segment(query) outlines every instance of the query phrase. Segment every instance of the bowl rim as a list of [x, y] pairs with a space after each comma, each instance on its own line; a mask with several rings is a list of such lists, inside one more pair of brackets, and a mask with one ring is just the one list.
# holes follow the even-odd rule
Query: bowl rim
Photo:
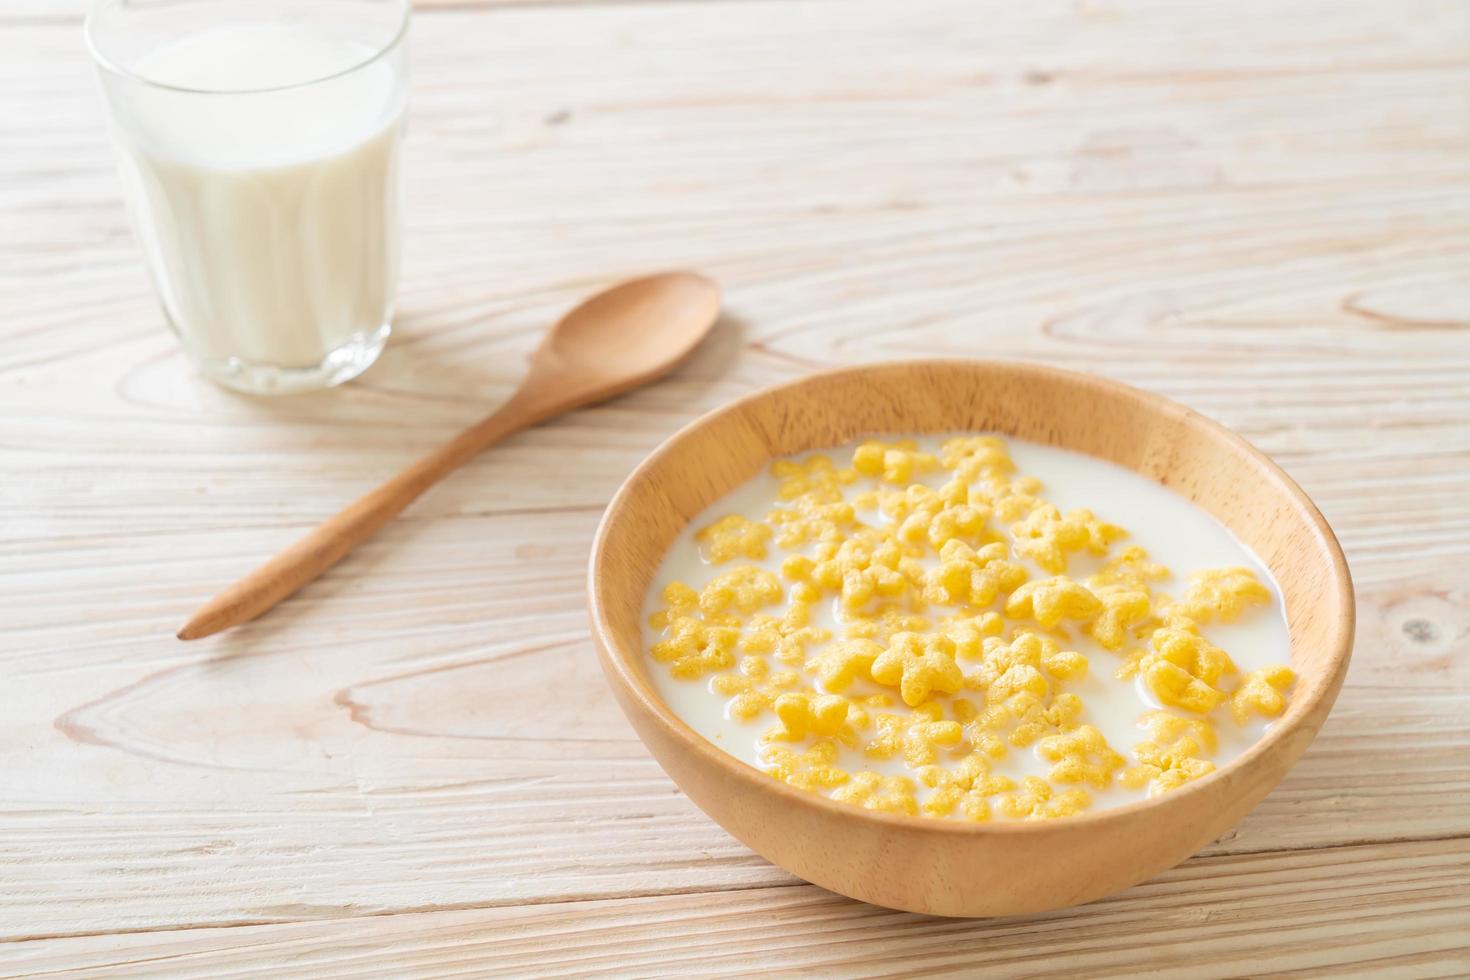
[[[701, 414], [670, 435], [627, 476], [607, 506], [595, 533], [588, 564], [589, 609], [594, 637], [606, 673], [634, 697], [642, 712], [691, 752], [724, 771], [744, 789], [777, 794], [792, 806], [814, 809], [836, 818], [867, 820], [896, 827], [960, 835], [1037, 834], [1109, 825], [1212, 791], [1217, 784], [1249, 768], [1308, 719], [1323, 700], [1335, 700], [1351, 655], [1356, 623], [1355, 596], [1349, 568], [1337, 538], [1313, 501], [1279, 465], [1231, 429], [1166, 397], [1110, 378], [1028, 361], [996, 358], [922, 358], [878, 361], [807, 373], [796, 379], [765, 386]], [[1075, 385], [1093, 392], [1139, 399], [1150, 409], [1189, 425], [1198, 425], [1222, 438], [1277, 481], [1327, 554], [1330, 586], [1344, 612], [1327, 640], [1331, 648], [1324, 670], [1325, 680], [1308, 700], [1289, 702], [1287, 714], [1241, 754], [1209, 774], [1166, 793], [1057, 820], [960, 821], [864, 809], [791, 786], [741, 760], [698, 733], [669, 707], [632, 664], [644, 650], [626, 650], [618, 643], [609, 624], [601, 581], [610, 530], [628, 507], [633, 488], [697, 430], [756, 401], [777, 397], [804, 386], [886, 370], [924, 368], [999, 369]]]

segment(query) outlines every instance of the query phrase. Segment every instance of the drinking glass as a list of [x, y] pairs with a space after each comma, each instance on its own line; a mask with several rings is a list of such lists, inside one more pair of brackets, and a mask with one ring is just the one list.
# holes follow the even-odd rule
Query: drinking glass
[[283, 393], [328, 387], [358, 375], [378, 358], [390, 331], [400, 254], [400, 147], [406, 103], [409, 0], [98, 0], [87, 21], [86, 37], [110, 112], [129, 217], [168, 323], [202, 373], [217, 382], [252, 393]]

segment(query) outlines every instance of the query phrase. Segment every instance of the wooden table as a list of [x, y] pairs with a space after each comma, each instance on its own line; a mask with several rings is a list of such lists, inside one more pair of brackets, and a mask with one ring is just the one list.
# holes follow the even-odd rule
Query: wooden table
[[[9, 0], [0, 15], [0, 764], [0, 972], [93, 975], [597, 974], [726, 971], [1137, 973], [1439, 976], [1470, 973], [1470, 11], [1460, 0], [995, 3], [666, 2], [430, 5], [417, 16], [402, 312], [385, 358], [358, 382], [324, 395], [257, 401], [193, 376], [161, 323], [123, 211], [74, 0]], [[589, 645], [582, 580], [590, 533], [615, 486], [643, 455], [692, 416], [755, 388], [826, 365], [921, 354], [1026, 358], [1095, 371], [1161, 392], [1235, 427], [1285, 466], [1320, 503], [1349, 553], [1361, 603], [1356, 659], [1333, 717], [1296, 771], [1251, 817], [1190, 862], [1119, 897], [1029, 920], [935, 921], [861, 905], [792, 879], [732, 840], [687, 802], [647, 755], [609, 699]], [[171, 635], [197, 601], [491, 406], [512, 388], [542, 327], [585, 292], [622, 276], [675, 265], [704, 269], [727, 287], [728, 318], [689, 365], [660, 385], [515, 438], [450, 480], [328, 577], [260, 623], [193, 645]]]

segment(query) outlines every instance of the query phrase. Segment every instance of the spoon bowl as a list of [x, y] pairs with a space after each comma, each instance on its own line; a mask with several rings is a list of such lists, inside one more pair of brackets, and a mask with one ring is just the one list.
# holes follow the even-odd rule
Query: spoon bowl
[[565, 365], [573, 364], [624, 378], [662, 371], [691, 351], [706, 334], [720, 312], [720, 290], [710, 279], [692, 272], [678, 270], [628, 281], [592, 296], [567, 313], [548, 334], [540, 350], [551, 352]]
[[543, 418], [629, 391], [667, 372], [695, 348], [719, 317], [720, 291], [714, 282], [694, 272], [676, 271], [630, 280], [590, 297], [563, 316], [549, 332], [532, 357], [531, 371], [511, 401], [521, 400], [531, 413], [544, 412]]

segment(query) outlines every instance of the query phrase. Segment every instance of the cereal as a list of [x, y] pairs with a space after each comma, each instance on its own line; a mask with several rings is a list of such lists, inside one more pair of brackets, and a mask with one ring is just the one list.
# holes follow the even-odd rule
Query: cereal
[[1215, 686], [1223, 675], [1236, 673], [1237, 668], [1226, 652], [1214, 646], [1199, 634], [1197, 626], [1189, 620], [1176, 618], [1169, 626], [1155, 630], [1151, 640], [1153, 651], [1144, 654], [1138, 663], [1138, 669], [1147, 685], [1162, 703], [1206, 714], [1224, 700], [1225, 694]]
[[792, 692], [782, 694], [774, 699], [773, 709], [781, 725], [766, 732], [763, 737], [769, 741], [801, 741], [809, 736], [830, 738], [835, 737], [850, 744], [855, 743], [856, 737], [848, 722], [849, 706], [848, 700], [840, 695], [816, 695]]
[[1209, 622], [1216, 618], [1227, 621], [1236, 618], [1248, 605], [1269, 603], [1272, 598], [1270, 591], [1258, 581], [1249, 569], [1241, 567], [1212, 569], [1197, 573], [1192, 583], [1185, 591], [1180, 601], [1173, 608], [1174, 613], [1202, 622]]
[[739, 557], [758, 560], [767, 557], [767, 544], [772, 534], [771, 528], [765, 524], [752, 521], [742, 516], [732, 514], [723, 518], [699, 532], [694, 538], [705, 545], [711, 562], [720, 563]]
[[1032, 618], [1043, 627], [1053, 627], [1068, 619], [1086, 622], [1096, 617], [1103, 610], [1102, 602], [1087, 588], [1064, 575], [1059, 575], [1049, 579], [1027, 581], [1015, 590], [1005, 604], [1005, 615], [1018, 619]]
[[1286, 707], [1283, 693], [1295, 680], [1294, 672], [1286, 667], [1278, 665], [1249, 673], [1245, 678], [1241, 686], [1231, 697], [1232, 714], [1237, 723], [1245, 723], [1252, 711], [1267, 717], [1278, 717]]
[[675, 676], [688, 679], [697, 678], [709, 672], [733, 666], [735, 662], [734, 650], [740, 636], [738, 629], [726, 626], [713, 626], [689, 617], [681, 617], [671, 624], [669, 638], [651, 647], [651, 655], [657, 661], [668, 664]]
[[1067, 571], [1068, 554], [1085, 548], [1094, 555], [1104, 555], [1113, 541], [1126, 535], [1123, 529], [1097, 520], [1089, 509], [1069, 512], [1064, 518], [1054, 505], [1043, 505], [1033, 509], [1027, 517], [1010, 527], [1014, 550], [1019, 556], [1030, 559], [1044, 570], [1056, 574]]
[[914, 767], [932, 764], [941, 749], [951, 749], [961, 744], [964, 732], [962, 726], [956, 721], [942, 719], [940, 706], [929, 702], [909, 714], [883, 714], [876, 717], [877, 734], [867, 745], [864, 751], [871, 759], [887, 759], [901, 756], [908, 765]]
[[[784, 594], [778, 578], [771, 572], [751, 566], [742, 566], [716, 577], [699, 595], [698, 609], [708, 618], [723, 623], [730, 622], [734, 614], [751, 612], [781, 600]], [[720, 617], [727, 611], [731, 612], [729, 616]]]
[[1089, 635], [1104, 649], [1116, 652], [1134, 637], [1136, 628], [1148, 622], [1151, 617], [1151, 601], [1148, 592], [1131, 589], [1123, 585], [1100, 584], [1092, 586], [1091, 590], [1101, 604], [1102, 610], [1086, 628]]
[[794, 602], [780, 619], [762, 613], [751, 617], [742, 636], [740, 647], [743, 652], [758, 654], [774, 653], [778, 660], [786, 664], [797, 665], [804, 663], [806, 649], [813, 644], [824, 643], [832, 638], [831, 630], [809, 626], [810, 609], [807, 603]]
[[926, 572], [924, 596], [927, 602], [985, 607], [1000, 595], [1020, 587], [1026, 580], [1026, 572], [1022, 566], [1008, 559], [1009, 549], [1003, 542], [990, 543], [977, 550], [960, 540], [951, 538], [939, 550], [939, 564]]
[[1110, 747], [1100, 731], [1091, 725], [1083, 725], [1070, 731], [1042, 738], [1037, 744], [1037, 752], [1043, 758], [1054, 763], [1047, 776], [1053, 783], [1086, 783], [1100, 789], [1106, 789], [1111, 785], [1114, 773], [1124, 765], [1125, 759]]
[[1005, 738], [1012, 746], [1025, 748], [1045, 736], [1068, 730], [1076, 724], [1083, 711], [1083, 703], [1076, 694], [1064, 693], [1056, 696], [1049, 701], [1031, 692], [1018, 692], [988, 706], [981, 715], [981, 725], [993, 732], [1006, 732]]
[[938, 465], [938, 461], [932, 454], [921, 452], [913, 441], [905, 440], [890, 444], [873, 441], [865, 442], [854, 451], [852, 460], [854, 469], [859, 473], [880, 478], [889, 483], [906, 484], [917, 474], [933, 471]]
[[1090, 806], [1091, 798], [1084, 790], [1072, 789], [1057, 793], [1046, 780], [1033, 776], [1026, 776], [1021, 791], [1003, 794], [998, 798], [999, 811], [1011, 818], [1044, 819], [1076, 815]]
[[829, 691], [840, 692], [846, 689], [856, 680], [869, 677], [873, 663], [883, 651], [882, 645], [868, 639], [849, 639], [830, 644], [807, 664], [807, 669], [816, 674], [824, 688]]
[[913, 815], [917, 815], [918, 808], [913, 781], [907, 777], [882, 775], [876, 772], [866, 771], [855, 774], [847, 784], [840, 787], [831, 794], [832, 799], [868, 809]]
[[[1132, 474], [1088, 473], [1068, 495], [1052, 474], [1044, 486], [997, 436], [973, 435], [931, 440], [869, 439], [844, 449], [774, 462], [768, 474], [699, 521], [681, 538], [684, 575], [661, 575], [646, 616], [655, 681], [666, 698], [726, 748], [793, 787], [866, 809], [937, 819], [977, 821], [1054, 819], [1179, 788], [1216, 770], [1285, 711], [1294, 674], [1282, 665], [1286, 632], [1273, 591], [1245, 564], [1251, 557], [1199, 512]], [[1101, 464], [1018, 443], [1043, 470]]]
[[1149, 729], [1150, 738], [1135, 745], [1133, 752], [1139, 764], [1121, 772], [1118, 777], [1120, 783], [1131, 788], [1147, 788], [1150, 796], [1165, 792], [1215, 771], [1214, 763], [1200, 757], [1214, 752], [1217, 746], [1217, 735], [1208, 721], [1177, 716], [1164, 711], [1148, 712], [1140, 720], [1140, 724]]
[[988, 820], [991, 814], [991, 799], [1001, 793], [1015, 790], [1016, 784], [1009, 777], [992, 774], [990, 759], [980, 753], [971, 753], [951, 768], [929, 765], [919, 770], [919, 781], [933, 790], [922, 805], [923, 813], [932, 816], [947, 816], [957, 812], [967, 819], [978, 822]]
[[839, 750], [835, 743], [821, 740], [803, 752], [797, 752], [789, 748], [778, 746], [771, 748], [767, 754], [767, 773], [773, 777], [802, 789], [811, 790], [828, 789], [846, 783], [850, 777], [848, 773], [835, 765]]
[[963, 675], [955, 660], [955, 643], [943, 633], [928, 635], [910, 632], [895, 634], [886, 650], [875, 659], [870, 668], [871, 679], [881, 685], [900, 688], [902, 698], [911, 708], [920, 705], [936, 692], [951, 694], [958, 692], [963, 682]]

